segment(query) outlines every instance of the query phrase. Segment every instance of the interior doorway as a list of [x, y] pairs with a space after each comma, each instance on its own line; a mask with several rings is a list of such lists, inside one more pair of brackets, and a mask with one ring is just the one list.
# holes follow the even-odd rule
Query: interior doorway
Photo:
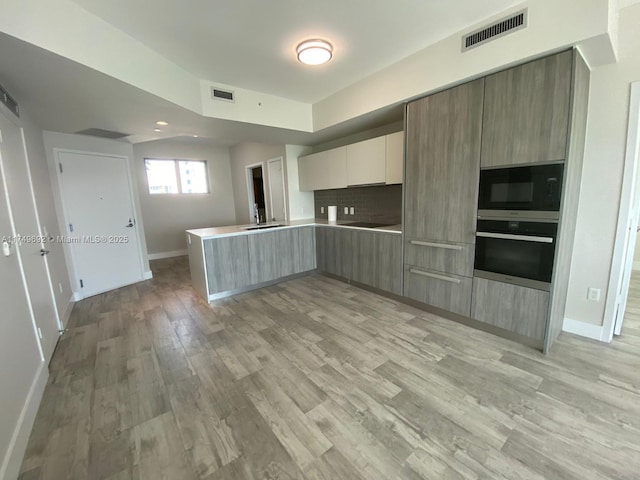
[[249, 213], [252, 224], [257, 222], [256, 214], [259, 218], [259, 223], [265, 222], [267, 217], [267, 213], [265, 191], [264, 164], [262, 163], [247, 166], [247, 178], [249, 209]]

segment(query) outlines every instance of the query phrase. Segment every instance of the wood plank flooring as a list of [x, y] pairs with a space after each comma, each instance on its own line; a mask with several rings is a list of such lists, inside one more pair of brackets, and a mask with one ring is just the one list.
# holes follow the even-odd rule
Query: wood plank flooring
[[553, 353], [546, 357], [531, 349], [455, 323], [317, 274], [208, 305], [191, 289], [186, 258], [153, 261], [154, 279], [81, 301], [74, 308], [68, 331], [61, 340], [50, 365], [51, 374], [22, 465], [21, 480], [102, 479], [178, 480], [301, 479], [311, 480], [466, 479], [574, 480], [640, 478], [640, 278], [634, 278], [625, 333], [608, 346], [563, 333]]

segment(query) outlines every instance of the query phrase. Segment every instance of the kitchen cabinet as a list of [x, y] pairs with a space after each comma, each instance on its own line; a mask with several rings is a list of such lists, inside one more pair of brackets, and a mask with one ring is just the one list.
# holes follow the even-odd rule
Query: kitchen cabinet
[[209, 294], [218, 293], [243, 287], [251, 283], [248, 243], [247, 235], [243, 235], [204, 240], [204, 247], [205, 261], [209, 290]]
[[403, 226], [407, 240], [444, 241], [474, 244], [476, 222], [482, 123], [483, 91], [484, 80], [480, 79], [412, 102], [407, 106], [407, 150], [405, 184], [405, 220]]
[[404, 157], [404, 131], [400, 131], [392, 134], [386, 135], [385, 140], [385, 184], [399, 184], [403, 183]]
[[475, 247], [473, 244], [433, 241], [410, 240], [406, 243], [405, 250], [405, 263], [413, 266], [471, 277], [473, 276]]
[[351, 235], [352, 253], [349, 257], [351, 264], [351, 280], [389, 292], [396, 294], [401, 294], [402, 257], [402, 239], [401, 235], [390, 233], [370, 231], [352, 230]]
[[488, 76], [485, 80], [485, 87], [481, 166], [485, 167], [524, 164], [564, 160], [566, 156], [570, 108], [573, 56], [572, 51], [566, 51]]
[[549, 303], [549, 292], [495, 281], [476, 277], [473, 281], [473, 296], [471, 318], [533, 339], [540, 340], [544, 339]]
[[472, 278], [404, 265], [404, 296], [418, 301], [450, 312], [469, 317], [471, 308]]
[[338, 148], [305, 156], [298, 159], [299, 171], [299, 183], [301, 191], [307, 191], [346, 188], [348, 184], [347, 179], [347, 156], [346, 147]]
[[378, 289], [397, 294], [401, 294], [402, 269], [402, 236], [398, 234], [381, 232], [334, 227], [317, 227], [316, 233], [317, 255], [317, 269], [322, 271]]
[[386, 138], [383, 136], [352, 144], [346, 146], [347, 170], [347, 183], [349, 186], [373, 184], [385, 183], [386, 179]]
[[351, 229], [331, 227], [316, 227], [316, 234], [317, 268], [322, 271], [348, 279], [351, 274], [351, 261], [350, 257], [351, 245]]

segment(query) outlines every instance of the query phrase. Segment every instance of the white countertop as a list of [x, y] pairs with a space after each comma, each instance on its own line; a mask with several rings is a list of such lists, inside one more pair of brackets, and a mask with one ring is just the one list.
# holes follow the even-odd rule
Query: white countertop
[[374, 228], [356, 227], [343, 224], [350, 223], [354, 221], [344, 221], [330, 222], [324, 219], [307, 219], [303, 220], [298, 220], [287, 222], [271, 222], [263, 224], [261, 226], [276, 225], [282, 225], [278, 227], [248, 230], [247, 228], [256, 227], [256, 224], [236, 225], [187, 230], [186, 232], [192, 235], [199, 237], [204, 240], [206, 239], [238, 235], [252, 234], [277, 230], [307, 226], [328, 226], [342, 228], [398, 234], [402, 234], [402, 225], [397, 225]]

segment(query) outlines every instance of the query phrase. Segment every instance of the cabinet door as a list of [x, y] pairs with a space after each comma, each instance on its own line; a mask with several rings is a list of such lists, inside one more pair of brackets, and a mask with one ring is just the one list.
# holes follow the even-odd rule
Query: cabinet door
[[352, 268], [351, 279], [357, 282], [389, 292], [397, 294], [401, 294], [402, 256], [402, 239], [401, 235], [378, 232], [370, 232], [353, 230], [352, 235], [352, 253], [350, 257], [352, 261]]
[[345, 278], [350, 278], [351, 272], [352, 259], [350, 254], [352, 242], [351, 235], [351, 230], [343, 228], [331, 227], [317, 227], [316, 233], [317, 263], [318, 269], [325, 272]]
[[549, 292], [503, 283], [476, 277], [473, 282], [472, 318], [528, 337], [540, 340], [544, 338], [548, 310]]
[[408, 297], [444, 310], [469, 317], [471, 308], [472, 279], [467, 277], [405, 266], [404, 275], [404, 295]]
[[304, 272], [316, 269], [316, 240], [315, 227], [303, 227], [295, 229], [298, 235], [298, 248], [296, 254], [297, 258], [296, 263], [296, 273]]
[[320, 153], [299, 157], [298, 162], [299, 187], [301, 191], [310, 191], [317, 190], [318, 182], [322, 180], [317, 177], [321, 166], [326, 163], [327, 152], [320, 152]]
[[404, 132], [403, 131], [390, 134], [385, 137], [386, 141], [386, 166], [386, 173], [385, 178], [386, 184], [399, 184], [403, 183], [404, 155]]
[[451, 273], [469, 277], [473, 277], [475, 247], [471, 244], [463, 243], [439, 242], [420, 240], [407, 240], [405, 247], [405, 256], [404, 263], [409, 265], [438, 271]]
[[322, 179], [320, 183], [320, 188], [315, 189], [332, 189], [345, 188], [348, 186], [347, 177], [347, 160], [346, 147], [341, 147], [327, 151], [326, 152], [326, 160], [324, 165], [320, 165], [319, 170], [317, 173], [318, 177]]
[[488, 76], [486, 80], [482, 142], [482, 167], [554, 161], [565, 159], [569, 118], [572, 64], [573, 55], [572, 51], [567, 51]]
[[299, 246], [297, 229], [286, 229], [276, 231], [262, 232], [248, 235], [248, 242], [251, 278], [251, 284], [266, 282], [298, 273]]
[[209, 294], [217, 293], [232, 290], [250, 285], [251, 279], [249, 264], [249, 253], [247, 235], [242, 235], [206, 240], [204, 244], [205, 258], [209, 288]]
[[385, 183], [386, 171], [385, 161], [386, 149], [385, 137], [379, 137], [352, 144], [346, 146], [347, 170], [347, 184], [351, 186], [381, 183]]
[[410, 103], [407, 110], [407, 150], [405, 184], [405, 219], [404, 228], [408, 239], [424, 239], [457, 242], [474, 243], [477, 208], [482, 118], [483, 79], [474, 81]]

